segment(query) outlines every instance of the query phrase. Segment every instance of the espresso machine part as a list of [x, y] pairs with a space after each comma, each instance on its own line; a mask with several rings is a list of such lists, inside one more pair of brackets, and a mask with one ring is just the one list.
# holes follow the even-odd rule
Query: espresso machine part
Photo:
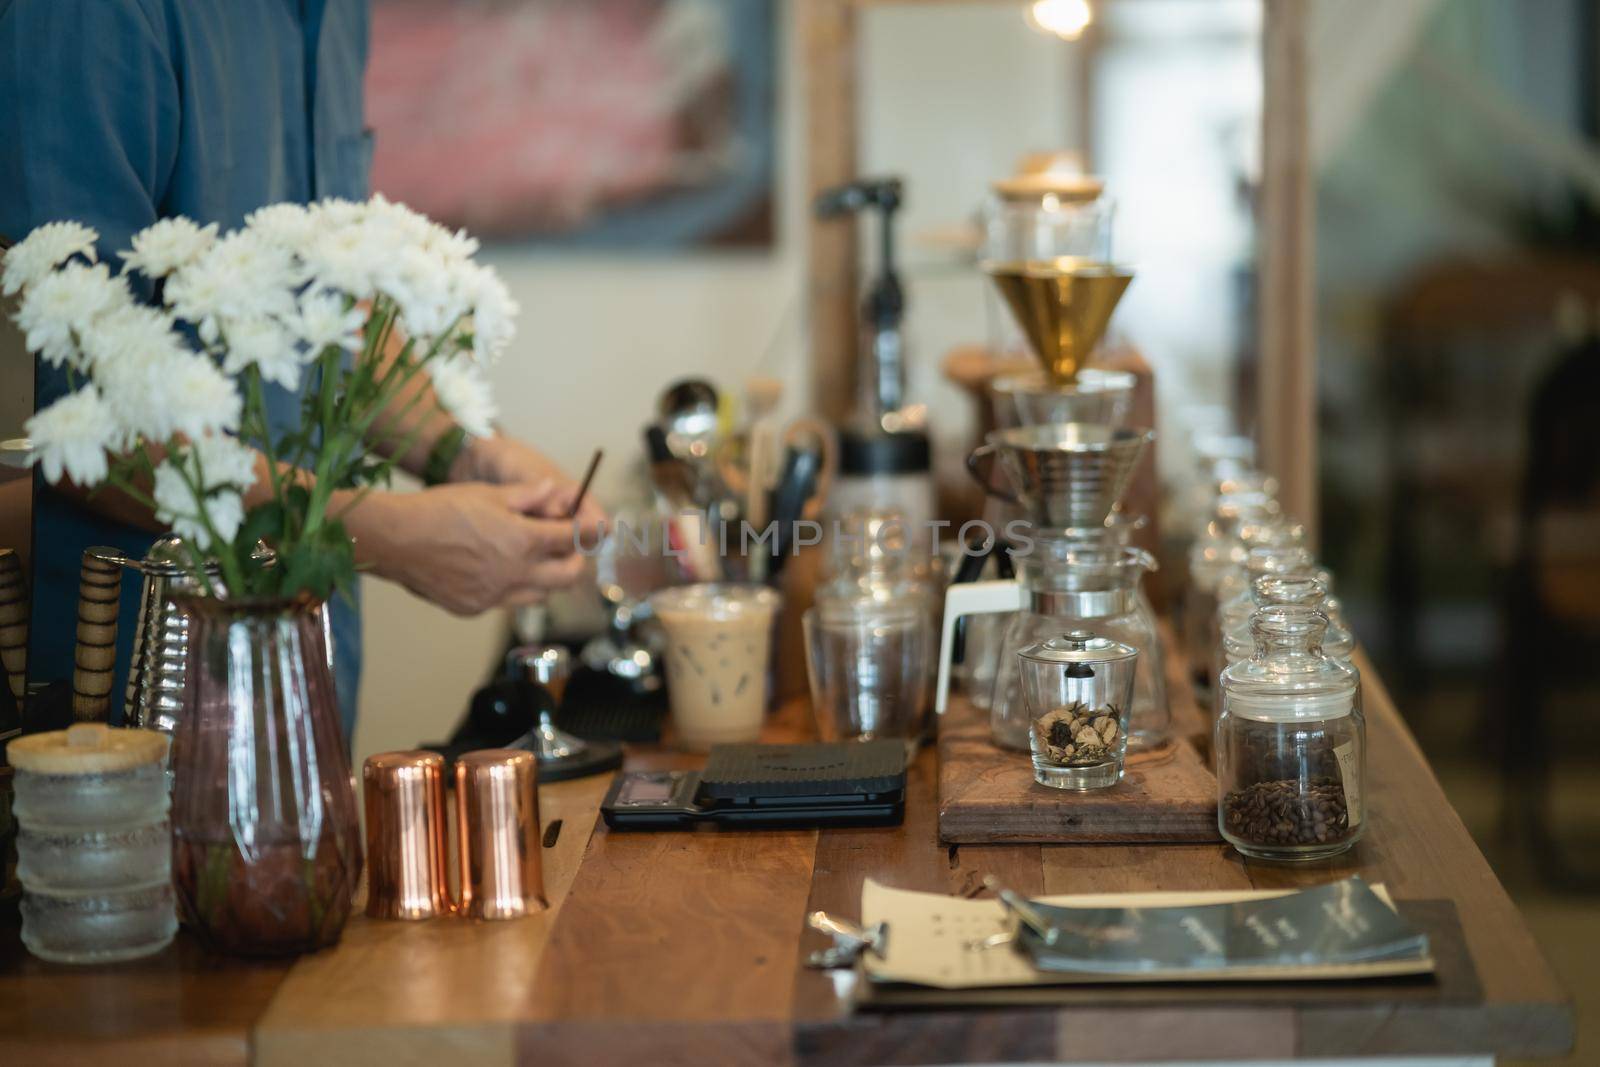
[[538, 721], [529, 733], [509, 744], [507, 748], [531, 751], [537, 757], [541, 781], [558, 781], [612, 770], [621, 765], [621, 745], [614, 742], [587, 742], [560, 729], [555, 724], [554, 715], [564, 695], [572, 670], [570, 652], [559, 645], [522, 645], [508, 652], [505, 663], [507, 676], [514, 681], [533, 684], [543, 689], [550, 699], [539, 701]]

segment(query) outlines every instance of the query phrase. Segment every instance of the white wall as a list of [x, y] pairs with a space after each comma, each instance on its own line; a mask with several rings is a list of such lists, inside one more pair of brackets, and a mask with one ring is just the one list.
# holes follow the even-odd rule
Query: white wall
[[[798, 158], [800, 128], [793, 19], [781, 24], [779, 234], [771, 252], [619, 256], [553, 255], [502, 247], [487, 254], [523, 307], [517, 343], [493, 373], [504, 427], [579, 473], [597, 446], [607, 453], [593, 490], [608, 507], [639, 495], [642, 475], [642, 431], [662, 387], [677, 376], [701, 375], [731, 389], [756, 372], [787, 380], [786, 406], [798, 403], [804, 390], [801, 229], [804, 192]], [[453, 727], [502, 645], [508, 623], [501, 612], [463, 621], [387, 583], [364, 579], [365, 665], [354, 757], [442, 738]]]
[[[784, 60], [780, 95], [779, 236], [775, 250], [765, 254], [610, 257], [552, 256], [503, 248], [490, 255], [524, 309], [518, 344], [495, 374], [505, 428], [537, 444], [572, 470], [580, 469], [596, 446], [608, 453], [596, 489], [608, 506], [638, 496], [642, 467], [641, 432], [661, 388], [674, 377], [699, 373], [731, 389], [757, 371], [787, 380], [786, 408], [796, 409], [805, 397], [802, 230], [806, 211], [793, 3], [782, 28]], [[977, 207], [991, 178], [1003, 175], [1025, 151], [1064, 147], [1071, 136], [1069, 49], [1026, 28], [1019, 5], [961, 4], [874, 8], [862, 17], [862, 172], [897, 172], [908, 177], [907, 235], [960, 222]], [[457, 620], [384, 583], [366, 580], [366, 658], [355, 756], [442, 737], [450, 730], [499, 649], [507, 623], [501, 616]], [[955, 273], [939, 255], [911, 251], [907, 269], [917, 398], [932, 401], [947, 450], [962, 447], [968, 417], [963, 401], [938, 378], [937, 363], [950, 345], [986, 339], [983, 281], [969, 270]]]

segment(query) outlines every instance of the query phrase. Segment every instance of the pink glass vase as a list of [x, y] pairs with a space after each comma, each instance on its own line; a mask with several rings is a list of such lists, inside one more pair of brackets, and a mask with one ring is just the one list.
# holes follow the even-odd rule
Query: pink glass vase
[[172, 747], [174, 880], [182, 919], [213, 950], [244, 955], [292, 955], [335, 944], [348, 918], [361, 866], [358, 818], [348, 752], [342, 736], [321, 605], [310, 601], [232, 602], [197, 596], [178, 598], [191, 627], [184, 711], [174, 731]]

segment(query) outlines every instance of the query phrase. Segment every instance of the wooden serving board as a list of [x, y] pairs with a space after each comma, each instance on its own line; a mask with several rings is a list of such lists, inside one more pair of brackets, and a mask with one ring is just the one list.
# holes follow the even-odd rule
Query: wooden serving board
[[1022, 843], [1188, 843], [1218, 841], [1216, 780], [1188, 738], [1178, 740], [1157, 750], [1129, 757], [1123, 782], [1109, 789], [1081, 792], [1054, 789], [1035, 783], [1029, 755], [996, 747], [991, 741], [987, 714], [964, 699], [953, 700], [939, 726], [939, 835], [944, 842], [963, 844]]
[[1194, 703], [1187, 669], [1169, 628], [1163, 625], [1168, 694], [1172, 709], [1173, 742], [1157, 750], [1129, 755], [1123, 782], [1108, 789], [1078, 793], [1035, 784], [1028, 754], [996, 747], [990, 740], [989, 715], [964, 697], [953, 698], [938, 726], [939, 837], [951, 844], [1050, 843], [1217, 843], [1217, 781], [1199, 747], [1209, 721]]

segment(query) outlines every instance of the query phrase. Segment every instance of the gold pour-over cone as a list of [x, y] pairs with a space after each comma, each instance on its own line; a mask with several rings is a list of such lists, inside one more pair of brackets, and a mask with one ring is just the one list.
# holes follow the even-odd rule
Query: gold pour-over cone
[[1042, 366], [1054, 379], [1072, 381], [1101, 337], [1133, 276], [1133, 271], [1102, 262], [1073, 257], [1062, 257], [1054, 260], [990, 263], [985, 266]]

